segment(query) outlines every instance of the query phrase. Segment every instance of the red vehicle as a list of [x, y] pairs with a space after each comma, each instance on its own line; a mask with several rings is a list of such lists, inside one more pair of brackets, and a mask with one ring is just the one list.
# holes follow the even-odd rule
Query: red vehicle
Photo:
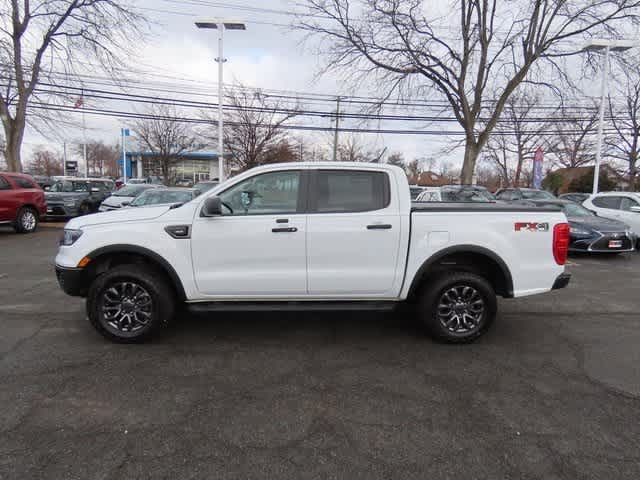
[[30, 233], [36, 230], [40, 217], [46, 215], [46, 205], [44, 192], [30, 175], [9, 172], [7, 173], [0, 172], [0, 224], [11, 224], [18, 233]]

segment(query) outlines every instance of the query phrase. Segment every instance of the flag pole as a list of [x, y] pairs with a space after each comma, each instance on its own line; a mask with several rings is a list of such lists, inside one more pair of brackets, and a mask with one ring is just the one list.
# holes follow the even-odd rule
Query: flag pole
[[127, 172], [126, 155], [125, 134], [125, 129], [121, 127], [122, 146], [123, 168], [123, 185], [126, 185], [127, 181]]

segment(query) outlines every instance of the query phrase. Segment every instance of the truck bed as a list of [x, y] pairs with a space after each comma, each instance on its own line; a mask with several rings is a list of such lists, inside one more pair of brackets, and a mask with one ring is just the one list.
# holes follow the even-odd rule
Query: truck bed
[[411, 208], [411, 212], [432, 212], [455, 211], [463, 211], [467, 212], [471, 211], [492, 212], [557, 212], [561, 211], [561, 207], [551, 206], [538, 207], [533, 206], [492, 202], [412, 202]]

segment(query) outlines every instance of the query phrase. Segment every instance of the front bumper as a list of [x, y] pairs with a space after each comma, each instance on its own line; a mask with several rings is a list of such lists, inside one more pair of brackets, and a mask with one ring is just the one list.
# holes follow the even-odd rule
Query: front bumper
[[85, 277], [85, 270], [81, 268], [64, 267], [57, 265], [55, 267], [56, 277], [61, 289], [67, 294], [71, 296], [78, 296], [83, 297], [87, 295], [88, 287]]
[[569, 248], [569, 252], [611, 253], [616, 252], [630, 252], [635, 250], [636, 239], [633, 235], [629, 235], [625, 232], [597, 232], [597, 234], [592, 236], [572, 236]]
[[552, 287], [552, 290], [555, 290], [565, 288], [569, 283], [571, 278], [571, 274], [565, 272], [565, 273], [560, 274], [556, 279]]
[[78, 206], [74, 206], [72, 207], [68, 206], [63, 203], [49, 203], [48, 201], [45, 216], [48, 217], [73, 217], [78, 216], [79, 212]]

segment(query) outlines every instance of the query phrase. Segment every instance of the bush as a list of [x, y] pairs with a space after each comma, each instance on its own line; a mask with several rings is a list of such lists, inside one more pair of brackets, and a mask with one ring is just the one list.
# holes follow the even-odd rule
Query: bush
[[[593, 186], [593, 168], [590, 172], [572, 181], [569, 185], [569, 192], [577, 192], [588, 193], [592, 192]], [[599, 173], [599, 184], [598, 191], [607, 191], [614, 190], [617, 185], [615, 181], [608, 176], [602, 169]]]
[[562, 175], [554, 172], [549, 172], [542, 182], [542, 188], [551, 192], [555, 195], [557, 195], [559, 190], [563, 184], [563, 179]]

